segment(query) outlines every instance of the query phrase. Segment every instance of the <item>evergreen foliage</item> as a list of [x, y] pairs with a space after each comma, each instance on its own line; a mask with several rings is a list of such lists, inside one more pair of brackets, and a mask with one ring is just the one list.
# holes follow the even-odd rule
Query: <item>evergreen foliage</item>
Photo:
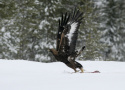
[[80, 49], [83, 45], [84, 47], [85, 44], [86, 48], [83, 53], [79, 59], [82, 60], [94, 60], [98, 58], [99, 59], [109, 60], [124, 61], [125, 59], [125, 37], [124, 39], [125, 33], [125, 1], [123, 0], [64, 0], [10, 0], [1, 0], [0, 3], [0, 58], [5, 59], [23, 59], [35, 61], [47, 61], [45, 62], [52, 61], [50, 62], [55, 61], [55, 60], [51, 53], [47, 52], [49, 48], [56, 48], [56, 35], [58, 27], [58, 20], [61, 16], [61, 13], [69, 12], [73, 10], [75, 7], [80, 9], [80, 11], [84, 12], [84, 18], [79, 31], [79, 35], [77, 45], [77, 49]]
[[123, 61], [125, 59], [124, 56], [125, 55], [124, 50], [125, 49], [124, 42], [125, 42], [123, 38], [124, 31], [125, 27], [124, 28], [124, 23], [125, 17], [124, 19], [125, 14], [124, 12], [125, 8], [124, 3], [125, 5], [125, 2], [121, 0], [108, 0], [102, 3], [105, 5], [102, 8], [102, 13], [103, 13], [101, 17], [100, 16], [101, 26], [100, 31], [101, 29], [103, 33], [102, 36], [101, 41], [105, 43], [107, 46], [104, 51], [105, 59], [110, 60]]

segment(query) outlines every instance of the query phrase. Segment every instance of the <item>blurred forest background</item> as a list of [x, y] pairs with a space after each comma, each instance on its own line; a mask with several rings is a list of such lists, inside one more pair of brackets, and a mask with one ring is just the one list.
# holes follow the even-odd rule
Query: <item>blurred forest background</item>
[[109, 61], [107, 60], [120, 61], [125, 61], [125, 0], [0, 0], [0, 58], [3, 59], [21, 59], [34, 61], [47, 62], [51, 62], [55, 61], [55, 59], [52, 54], [47, 50], [50, 48], [55, 48], [56, 46], [56, 35], [58, 27], [58, 20], [61, 16], [61, 14], [67, 12], [71, 12], [76, 6], [80, 11], [84, 12], [83, 18], [84, 16], [84, 18], [80, 27], [78, 40], [76, 49], [80, 49], [83, 45], [87, 46], [83, 53], [78, 59], [81, 60], [102, 60]]

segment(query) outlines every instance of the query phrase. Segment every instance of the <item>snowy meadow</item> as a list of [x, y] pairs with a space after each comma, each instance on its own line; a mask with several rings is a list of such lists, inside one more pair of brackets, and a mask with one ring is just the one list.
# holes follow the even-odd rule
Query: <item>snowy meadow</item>
[[[21, 60], [2, 60], [1, 58], [0, 63], [0, 90], [125, 90], [125, 85], [124, 87], [125, 81], [125, 62], [104, 61], [77, 61], [80, 62], [82, 64], [85, 70], [85, 73], [74, 73], [74, 71], [66, 66], [66, 65], [60, 62], [48, 63], [44, 63], [36, 62]], [[99, 73], [86, 73], [89, 72], [94, 71], [97, 70], [101, 72]]]

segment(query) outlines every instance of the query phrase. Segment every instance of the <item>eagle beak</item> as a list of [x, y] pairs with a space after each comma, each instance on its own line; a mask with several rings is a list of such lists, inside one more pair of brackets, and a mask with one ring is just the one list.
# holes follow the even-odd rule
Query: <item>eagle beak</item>
[[80, 68], [82, 74], [83, 72], [84, 74], [84, 69], [82, 68]]

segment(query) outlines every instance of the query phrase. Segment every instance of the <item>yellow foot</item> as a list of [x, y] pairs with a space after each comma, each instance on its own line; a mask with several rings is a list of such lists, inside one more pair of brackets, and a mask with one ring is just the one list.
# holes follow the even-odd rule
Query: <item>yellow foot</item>
[[80, 68], [82, 74], [83, 72], [84, 74], [84, 69], [82, 68]]
[[79, 70], [75, 70], [75, 73], [79, 72]]

